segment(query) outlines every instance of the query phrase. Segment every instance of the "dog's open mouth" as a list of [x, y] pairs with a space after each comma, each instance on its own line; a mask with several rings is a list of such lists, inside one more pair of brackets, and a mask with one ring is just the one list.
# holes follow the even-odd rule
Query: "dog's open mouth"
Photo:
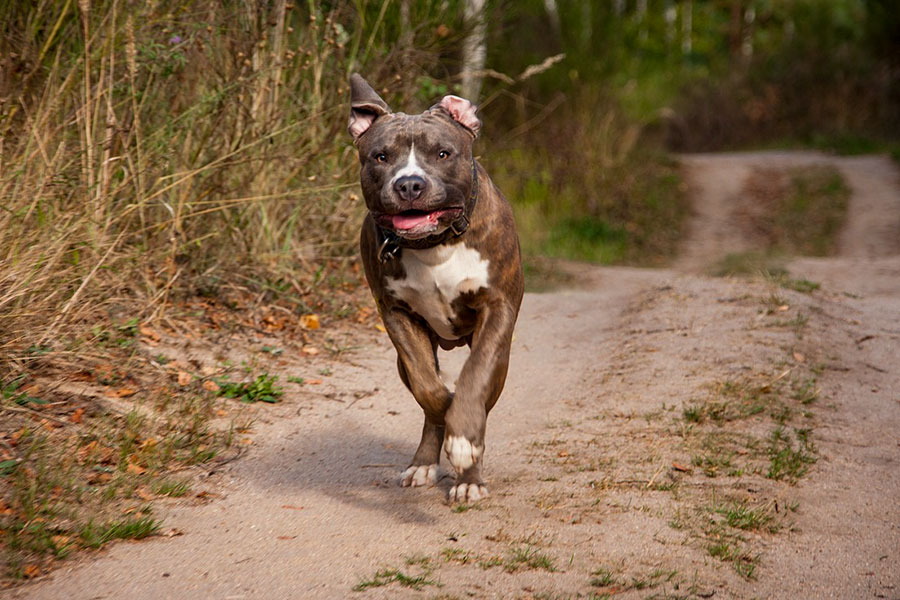
[[419, 210], [409, 210], [396, 214], [391, 215], [383, 214], [375, 217], [380, 225], [391, 229], [403, 237], [414, 239], [425, 237], [447, 227], [452, 220], [458, 217], [462, 213], [462, 208], [444, 208], [431, 211]]

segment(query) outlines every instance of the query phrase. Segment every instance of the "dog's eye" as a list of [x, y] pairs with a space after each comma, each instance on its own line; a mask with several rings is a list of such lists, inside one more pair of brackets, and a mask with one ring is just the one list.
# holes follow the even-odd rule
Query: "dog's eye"
[[382, 152], [377, 153], [373, 156], [375, 160], [380, 163], [383, 163], [387, 161], [387, 157], [386, 153]]
[[445, 159], [449, 157], [450, 155], [450, 151], [446, 150], [441, 150], [438, 155], [440, 159]]

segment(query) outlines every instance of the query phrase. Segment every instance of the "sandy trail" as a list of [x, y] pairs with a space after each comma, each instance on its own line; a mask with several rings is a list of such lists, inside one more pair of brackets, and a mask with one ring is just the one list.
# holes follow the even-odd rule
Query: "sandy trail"
[[[385, 336], [373, 336], [346, 361], [335, 364], [320, 393], [296, 392], [261, 413], [248, 455], [218, 469], [197, 486], [217, 493], [212, 501], [170, 501], [158, 510], [166, 525], [184, 534], [115, 545], [100, 554], [66, 564], [49, 577], [11, 592], [12, 598], [588, 598], [593, 593], [624, 597], [900, 598], [900, 368], [900, 186], [896, 167], [881, 157], [837, 158], [803, 152], [691, 156], [684, 161], [696, 200], [696, 217], [676, 271], [601, 267], [582, 274], [587, 289], [526, 296], [517, 329], [508, 385], [489, 420], [486, 474], [492, 498], [466, 512], [453, 512], [443, 501], [451, 482], [445, 467], [438, 486], [421, 490], [396, 485], [417, 443], [422, 414], [395, 374], [395, 354]], [[813, 162], [837, 164], [854, 192], [838, 258], [795, 260], [790, 273], [822, 282], [822, 290], [810, 296], [751, 281], [711, 279], [689, 274], [727, 252], [744, 249], [730, 246], [728, 204], [753, 165]], [[695, 467], [684, 473], [671, 465], [690, 465], [698, 438], [685, 425], [681, 411], [722, 381], [750, 377], [800, 381], [801, 375], [815, 378], [822, 395], [806, 414], [790, 417], [813, 430], [820, 458], [796, 485], [751, 472], [711, 478]], [[782, 530], [742, 533], [759, 562], [752, 578], [741, 577], [729, 562], [711, 558], [701, 521], [712, 496], [775, 506]], [[373, 579], [379, 568], [426, 575], [421, 591], [396, 582], [355, 592], [354, 586]], [[733, 424], [766, 439], [772, 423], [755, 418]], [[770, 314], [764, 308], [775, 293], [788, 309]], [[615, 583], [602, 587], [596, 579], [605, 571]], [[464, 356], [454, 352], [445, 363], [458, 365]]]

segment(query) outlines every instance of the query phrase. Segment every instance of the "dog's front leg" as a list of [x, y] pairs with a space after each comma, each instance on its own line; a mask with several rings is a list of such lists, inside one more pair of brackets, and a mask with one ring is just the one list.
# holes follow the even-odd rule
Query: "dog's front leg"
[[434, 484], [437, 479], [437, 471], [444, 434], [444, 416], [451, 402], [453, 396], [439, 376], [435, 345], [425, 325], [402, 309], [393, 309], [382, 314], [385, 327], [398, 353], [398, 368], [401, 378], [425, 413], [425, 421], [419, 446], [410, 465], [401, 476], [401, 485], [414, 487]]
[[495, 404], [503, 388], [508, 369], [510, 349], [517, 311], [507, 302], [501, 299], [486, 304], [480, 311], [473, 335], [471, 353], [460, 374], [453, 400], [445, 416], [446, 427], [444, 449], [449, 461], [458, 475], [457, 484], [450, 492], [450, 500], [474, 501], [486, 496], [487, 492], [481, 474], [481, 459], [483, 455], [487, 414]]

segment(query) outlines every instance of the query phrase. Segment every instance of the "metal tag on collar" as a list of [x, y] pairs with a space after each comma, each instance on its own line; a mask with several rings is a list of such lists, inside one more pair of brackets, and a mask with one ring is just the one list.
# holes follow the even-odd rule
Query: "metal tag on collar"
[[378, 251], [378, 258], [381, 263], [385, 263], [397, 257], [401, 247], [395, 243], [393, 243], [391, 239], [386, 237], [381, 244]]

